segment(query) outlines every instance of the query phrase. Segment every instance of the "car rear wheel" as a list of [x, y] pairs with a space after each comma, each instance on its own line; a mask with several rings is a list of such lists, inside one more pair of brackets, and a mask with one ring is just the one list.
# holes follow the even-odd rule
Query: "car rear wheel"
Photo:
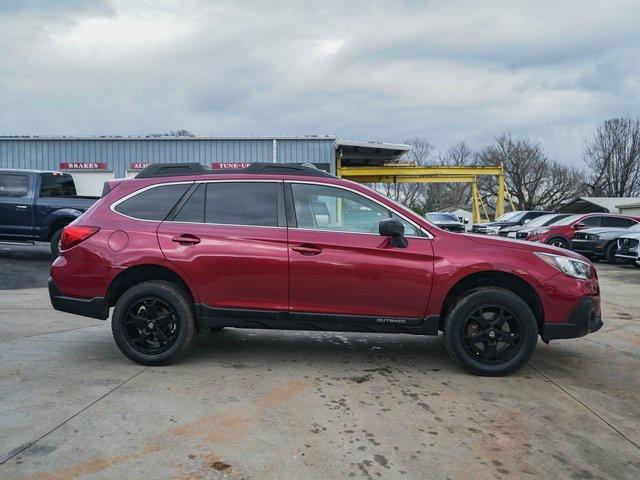
[[54, 257], [58, 257], [59, 253], [59, 244], [63, 229], [61, 228], [60, 228], [52, 234], [50, 242], [50, 245], [51, 251]]
[[565, 239], [559, 237], [555, 237], [546, 242], [548, 243], [547, 244], [561, 248], [567, 249], [569, 248], [569, 244], [568, 243]]
[[444, 328], [444, 338], [446, 347], [452, 358], [471, 373], [486, 376], [497, 376], [510, 374], [520, 369], [526, 364], [533, 352], [537, 343], [538, 331], [535, 317], [528, 305], [518, 296], [511, 291], [495, 287], [486, 287], [474, 290], [459, 300], [448, 313]]
[[191, 348], [195, 339], [196, 330], [192, 305], [187, 293], [181, 288], [173, 283], [161, 281], [147, 281], [129, 288], [118, 300], [112, 318], [112, 332], [117, 345], [124, 355], [135, 362], [144, 365], [166, 365], [174, 362], [186, 354]]

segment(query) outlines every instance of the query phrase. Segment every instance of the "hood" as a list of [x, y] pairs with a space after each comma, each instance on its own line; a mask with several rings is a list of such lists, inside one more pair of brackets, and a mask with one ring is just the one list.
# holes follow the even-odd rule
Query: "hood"
[[504, 232], [508, 232], [519, 231], [523, 229], [524, 227], [516, 224], [516, 225], [509, 226], [502, 229], [501, 231]]
[[465, 234], [465, 236], [474, 242], [479, 244], [498, 247], [499, 248], [511, 248], [524, 251], [535, 252], [540, 252], [554, 254], [558, 254], [584, 261], [585, 259], [583, 256], [573, 251], [540, 243], [521, 240], [511, 239], [507, 237]]
[[455, 225], [453, 226], [464, 225], [460, 222], [457, 222], [452, 220], [448, 221], [432, 221], [431, 223], [435, 224], [436, 225]]
[[628, 233], [620, 236], [619, 238], [627, 238], [640, 240], [640, 232], [636, 233]]
[[616, 233], [624, 232], [627, 228], [605, 227], [594, 227], [592, 228], [582, 229], [577, 231], [577, 233], [599, 234]]

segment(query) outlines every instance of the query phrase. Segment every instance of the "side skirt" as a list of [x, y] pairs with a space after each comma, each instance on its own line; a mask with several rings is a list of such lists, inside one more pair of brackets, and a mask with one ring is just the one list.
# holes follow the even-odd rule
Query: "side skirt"
[[200, 304], [196, 306], [198, 325], [202, 330], [212, 328], [229, 327], [263, 329], [301, 330], [394, 333], [402, 333], [422, 335], [438, 335], [439, 315], [430, 315], [423, 319], [367, 316], [343, 315], [315, 313], [215, 308]]

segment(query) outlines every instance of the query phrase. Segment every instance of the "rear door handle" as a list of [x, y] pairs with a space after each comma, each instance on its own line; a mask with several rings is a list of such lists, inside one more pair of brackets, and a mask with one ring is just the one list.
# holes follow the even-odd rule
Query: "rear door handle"
[[173, 237], [171, 240], [182, 245], [195, 245], [201, 242], [200, 238], [194, 235], [188, 234], [181, 234], [181, 235]]
[[305, 244], [301, 245], [292, 247], [292, 250], [297, 252], [303, 255], [310, 256], [317, 255], [321, 253], [322, 249], [314, 245]]
[[22, 209], [20, 210], [27, 209], [27, 205], [16, 205], [16, 209]]

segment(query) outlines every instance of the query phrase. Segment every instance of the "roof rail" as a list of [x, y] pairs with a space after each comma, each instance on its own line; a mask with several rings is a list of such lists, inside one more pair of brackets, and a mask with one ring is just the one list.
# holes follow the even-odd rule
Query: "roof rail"
[[193, 162], [191, 163], [178, 163], [156, 164], [149, 165], [137, 174], [135, 178], [150, 178], [170, 176], [195, 175], [211, 173], [211, 170], [206, 168], [200, 163]]
[[170, 176], [180, 176], [214, 174], [263, 174], [286, 175], [316, 176], [321, 177], [333, 177], [335, 176], [310, 164], [256, 163], [250, 164], [247, 168], [229, 169], [210, 169], [205, 167], [199, 163], [179, 163], [153, 164], [147, 167], [134, 177], [137, 178], [150, 178]]

